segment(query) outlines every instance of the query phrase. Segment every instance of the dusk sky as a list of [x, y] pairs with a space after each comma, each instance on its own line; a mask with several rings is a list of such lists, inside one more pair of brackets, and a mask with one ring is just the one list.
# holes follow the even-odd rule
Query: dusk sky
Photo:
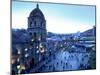
[[[91, 29], [95, 24], [95, 6], [91, 6], [75, 5], [63, 4], [59, 4], [43, 3], [39, 3], [38, 2], [39, 6], [40, 9], [43, 13], [45, 17], [46, 21], [46, 25], [47, 31], [57, 33], [74, 33], [79, 31], [82, 32], [86, 30]], [[19, 29], [25, 28], [26, 29], [28, 25], [27, 26], [28, 22], [27, 24], [27, 19], [31, 11], [35, 8], [36, 8], [36, 4], [38, 3], [29, 2], [23, 2], [13, 1], [12, 4], [12, 28]]]

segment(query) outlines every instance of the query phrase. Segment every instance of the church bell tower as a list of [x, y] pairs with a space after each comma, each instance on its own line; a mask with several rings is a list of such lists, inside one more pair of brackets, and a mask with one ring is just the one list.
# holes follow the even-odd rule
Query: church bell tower
[[30, 41], [31, 51], [30, 49], [31, 53], [30, 51], [32, 58], [34, 58], [34, 60], [39, 61], [43, 59], [44, 59], [44, 58], [46, 51], [46, 32], [47, 34], [46, 27], [46, 21], [44, 16], [42, 12], [39, 8], [39, 5], [37, 4], [35, 9], [31, 11], [31, 12], [28, 18], [28, 32], [30, 37]]

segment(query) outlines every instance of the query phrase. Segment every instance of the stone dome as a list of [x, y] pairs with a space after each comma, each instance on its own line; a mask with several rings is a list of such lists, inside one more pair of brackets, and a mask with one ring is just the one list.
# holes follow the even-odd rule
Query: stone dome
[[37, 4], [36, 8], [33, 10], [31, 12], [29, 16], [29, 17], [33, 18], [38, 17], [43, 19], [44, 20], [45, 20], [44, 16], [42, 12], [39, 8], [39, 5]]

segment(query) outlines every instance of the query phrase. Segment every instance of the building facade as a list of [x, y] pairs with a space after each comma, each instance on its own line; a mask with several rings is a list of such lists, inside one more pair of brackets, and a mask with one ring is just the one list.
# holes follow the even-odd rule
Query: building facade
[[44, 16], [42, 12], [39, 8], [39, 5], [37, 4], [35, 9], [32, 10], [28, 18], [28, 30], [27, 28], [30, 38], [31, 38], [30, 41], [30, 46], [32, 47], [31, 54], [32, 57], [30, 58], [34, 59], [35, 64], [36, 63], [39, 61], [40, 61], [45, 58], [46, 48], [46, 31], [47, 33], [46, 28], [46, 21]]

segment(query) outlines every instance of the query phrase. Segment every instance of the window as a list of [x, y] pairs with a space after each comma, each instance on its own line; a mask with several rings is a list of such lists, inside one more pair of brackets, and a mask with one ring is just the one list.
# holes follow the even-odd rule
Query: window
[[41, 35], [41, 40], [43, 40], [42, 37], [42, 32]]
[[30, 27], [32, 27], [32, 22], [30, 22]]
[[32, 36], [32, 32], [28, 33], [31, 35], [29, 36]]
[[40, 26], [42, 27], [42, 21]]
[[36, 21], [34, 21], [34, 26], [36, 26]]
[[34, 39], [36, 39], [36, 32], [34, 32]]

